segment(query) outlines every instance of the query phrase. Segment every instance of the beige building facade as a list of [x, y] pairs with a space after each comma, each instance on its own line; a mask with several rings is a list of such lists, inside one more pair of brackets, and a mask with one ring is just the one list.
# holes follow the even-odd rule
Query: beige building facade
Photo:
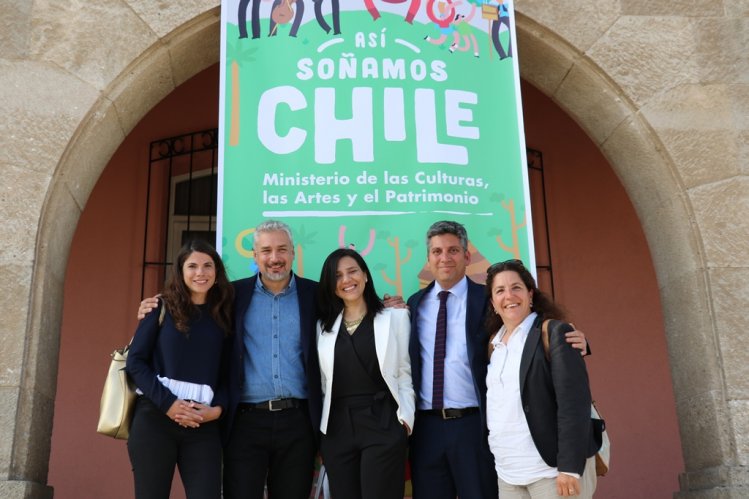
[[[749, 2], [745, 0], [686, 1], [682, 0], [580, 0], [573, 2], [518, 0], [516, 6], [521, 76], [560, 106], [581, 126], [611, 164], [637, 212], [651, 252], [659, 286], [684, 459], [678, 498], [741, 498], [749, 496], [749, 353], [743, 333], [749, 326], [745, 309], [749, 299], [749, 128]], [[5, 176], [0, 190], [0, 212], [4, 224], [0, 256], [4, 302], [0, 338], [0, 498], [52, 497], [47, 483], [63, 304], [63, 283], [73, 234], [92, 190], [114, 152], [143, 117], [172, 90], [219, 60], [219, 7], [217, 1], [87, 0], [76, 2], [53, 0], [0, 3], [0, 165]]]

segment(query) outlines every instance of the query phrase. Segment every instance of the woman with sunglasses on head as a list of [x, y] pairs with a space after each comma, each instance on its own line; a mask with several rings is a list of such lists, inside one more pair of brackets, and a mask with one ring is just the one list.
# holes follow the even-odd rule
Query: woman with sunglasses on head
[[324, 399], [321, 423], [321, 453], [328, 475], [332, 497], [338, 499], [402, 499], [404, 495], [404, 481], [407, 441], [414, 422], [415, 402], [408, 348], [410, 324], [407, 310], [386, 308], [377, 296], [369, 269], [361, 256], [354, 249], [337, 249], [329, 255], [323, 265], [318, 292], [320, 320], [317, 327], [318, 351]]
[[499, 480], [499, 497], [503, 499], [566, 497], [592, 498], [596, 486], [595, 455], [598, 448], [591, 419], [591, 398], [586, 367], [579, 351], [565, 341], [565, 333], [574, 330], [569, 324], [555, 320], [546, 322], [549, 345], [547, 358], [542, 331], [546, 320], [564, 318], [560, 308], [537, 288], [534, 278], [520, 260], [509, 260], [491, 266], [487, 272], [486, 288], [490, 298], [487, 314], [487, 327], [492, 336], [490, 340], [490, 362], [487, 375], [487, 423], [489, 430], [489, 445], [495, 457], [495, 464]]
[[232, 324], [233, 290], [228, 280], [220, 257], [210, 244], [196, 240], [184, 246], [179, 253], [156, 312], [149, 314], [140, 322], [130, 348], [126, 369], [141, 395], [137, 400], [128, 442], [128, 450], [133, 470], [136, 499], [164, 499], [169, 497], [175, 466], [179, 469], [188, 499], [219, 499], [221, 495], [221, 440], [218, 420], [227, 404], [226, 369]]

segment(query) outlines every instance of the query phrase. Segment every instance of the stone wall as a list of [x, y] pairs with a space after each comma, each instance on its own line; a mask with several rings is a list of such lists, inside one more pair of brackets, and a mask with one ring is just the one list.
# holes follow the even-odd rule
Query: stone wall
[[[749, 2], [742, 0], [689, 1], [685, 0], [581, 0], [561, 3], [544, 0], [517, 0], [520, 74], [564, 108], [599, 146], [619, 176], [639, 214], [651, 251], [661, 291], [686, 467], [681, 483], [682, 498], [745, 497], [749, 494], [749, 353], [742, 335], [749, 325], [744, 309], [749, 300], [749, 186], [747, 171], [749, 145]], [[0, 163], [5, 177], [0, 190], [0, 215], [5, 223], [0, 245], [4, 318], [0, 330], [0, 497], [51, 497], [46, 483], [62, 304], [62, 282], [73, 232], [90, 192], [117, 146], [148, 110], [182, 82], [219, 59], [219, 10], [217, 0], [162, 2], [148, 0], [0, 2]]]

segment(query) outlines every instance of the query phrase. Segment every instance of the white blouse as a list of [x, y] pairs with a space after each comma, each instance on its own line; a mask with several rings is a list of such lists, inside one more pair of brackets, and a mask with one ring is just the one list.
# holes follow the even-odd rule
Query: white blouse
[[519, 374], [521, 357], [531, 327], [536, 317], [536, 313], [531, 313], [516, 329], [505, 346], [501, 340], [507, 332], [504, 325], [492, 340], [493, 349], [487, 374], [487, 423], [489, 431], [489, 446], [495, 458], [495, 465], [498, 476], [505, 482], [514, 485], [527, 485], [543, 478], [555, 478], [558, 474], [557, 469], [549, 466], [544, 462], [534, 444], [522, 406]]
[[[169, 378], [157, 375], [157, 379], [179, 399], [197, 402], [205, 405], [210, 406], [214, 396], [214, 392], [209, 385], [192, 383], [178, 380], [174, 380]], [[136, 389], [136, 393], [142, 395], [141, 389]]]

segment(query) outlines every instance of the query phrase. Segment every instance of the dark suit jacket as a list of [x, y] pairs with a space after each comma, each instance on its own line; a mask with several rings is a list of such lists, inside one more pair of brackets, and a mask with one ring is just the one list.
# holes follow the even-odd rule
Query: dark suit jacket
[[[472, 376], [476, 396], [479, 401], [482, 418], [484, 422], [484, 429], [486, 433], [486, 424], [485, 426], [487, 355], [488, 335], [484, 327], [484, 319], [487, 306], [487, 296], [485, 292], [485, 286], [478, 284], [468, 279], [466, 322], [466, 335], [467, 355]], [[418, 408], [422, 369], [418, 329], [419, 305], [424, 296], [434, 287], [434, 281], [425, 288], [412, 295], [407, 302], [411, 312], [411, 336], [409, 350], [411, 359], [412, 377]]]
[[550, 361], [546, 358], [541, 336], [541, 321], [537, 320], [528, 335], [521, 358], [520, 373], [521, 400], [526, 419], [535, 445], [544, 461], [550, 466], [566, 472], [583, 473], [586, 459], [596, 453], [598, 446], [595, 442], [593, 426], [591, 420], [591, 397], [586, 367], [580, 352], [565, 341], [564, 333], [574, 330], [570, 325], [559, 321], [551, 321], [549, 325], [550, 349]]
[[[303, 351], [303, 362], [307, 381], [309, 414], [316, 435], [320, 424], [322, 402], [320, 374], [316, 343], [316, 329], [317, 315], [316, 298], [317, 282], [297, 276], [295, 276], [299, 306], [301, 331], [301, 343]], [[235, 331], [230, 363], [229, 396], [229, 405], [224, 424], [224, 436], [225, 440], [229, 438], [237, 407], [242, 391], [245, 379], [244, 372], [244, 360], [245, 350], [243, 339], [246, 332], [244, 325], [244, 316], [251, 302], [255, 289], [258, 276], [255, 276], [233, 282], [235, 294]]]

